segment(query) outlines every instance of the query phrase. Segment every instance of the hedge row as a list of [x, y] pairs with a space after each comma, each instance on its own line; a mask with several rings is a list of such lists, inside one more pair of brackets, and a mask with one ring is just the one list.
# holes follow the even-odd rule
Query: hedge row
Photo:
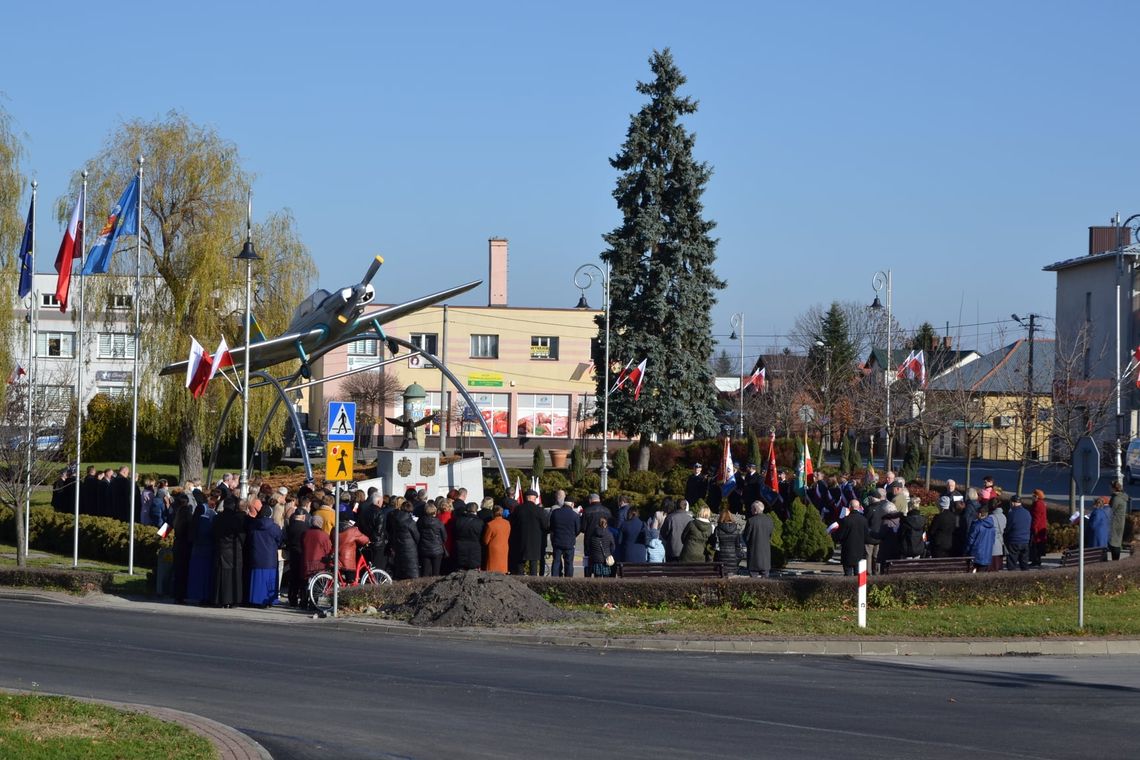
[[13, 567], [0, 567], [0, 586], [32, 587], [41, 588], [55, 588], [66, 591], [84, 593], [94, 591], [103, 591], [109, 589], [113, 578], [113, 574], [101, 571], [27, 567], [23, 568]]
[[[849, 609], [855, 607], [855, 580], [838, 576], [802, 576], [773, 580], [738, 578], [716, 580], [682, 579], [553, 578], [519, 576], [520, 580], [555, 605], [607, 605], [660, 608], [724, 606], [740, 609]], [[873, 607], [891, 607], [975, 605], [1055, 601], [1076, 598], [1076, 568], [972, 574], [873, 576], [869, 581], [869, 604]], [[1084, 573], [1087, 593], [1112, 596], [1140, 586], [1140, 558], [1132, 557], [1118, 562], [1090, 565]], [[435, 578], [420, 578], [385, 586], [348, 589], [340, 597], [346, 610], [359, 610], [371, 605], [379, 608], [398, 605], [433, 582]]]
[[[79, 554], [85, 559], [123, 565], [129, 561], [129, 524], [111, 518], [80, 515]], [[30, 516], [29, 546], [34, 549], [70, 556], [73, 551], [74, 520], [72, 513], [58, 513], [48, 507], [33, 507]], [[155, 527], [135, 524], [135, 564], [140, 567], [154, 568], [158, 549], [162, 542]], [[10, 543], [15, 543], [16, 529], [14, 510], [7, 507], [0, 507], [0, 540]]]

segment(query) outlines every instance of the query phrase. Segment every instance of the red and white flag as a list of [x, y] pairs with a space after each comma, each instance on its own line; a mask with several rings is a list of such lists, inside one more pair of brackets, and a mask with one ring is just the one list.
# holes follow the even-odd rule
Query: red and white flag
[[516, 481], [512, 497], [516, 503], [521, 503], [522, 496], [521, 481], [517, 476]]
[[210, 355], [206, 353], [200, 343], [192, 337], [192, 344], [187, 366], [186, 386], [191, 392], [194, 398], [201, 398], [212, 375], [213, 362]]
[[84, 245], [82, 211], [84, 203], [84, 190], [81, 189], [58, 252], [55, 267], [58, 274], [55, 295], [59, 303], [60, 312], [66, 312], [67, 308], [73, 264], [76, 258], [81, 258]]
[[213, 378], [217, 372], [235, 366], [226, 341], [223, 336], [218, 347], [212, 358], [212, 364], [207, 382]]
[[753, 388], [757, 392], [763, 392], [766, 381], [766, 368], [760, 368], [753, 372], [753, 374], [747, 379], [742, 387], [742, 391], [749, 388]]
[[914, 380], [921, 386], [925, 387], [926, 378], [924, 352], [920, 350], [911, 352], [899, 367], [896, 375], [898, 379], [903, 379]]
[[20, 377], [26, 375], [25, 369], [18, 363], [17, 363], [10, 374], [6, 383], [10, 385], [19, 382]]
[[1140, 389], [1140, 345], [1135, 350], [1133, 354], [1133, 360], [1136, 364], [1137, 373], [1136, 382], [1136, 387]]
[[620, 389], [629, 378], [630, 370], [633, 364], [632, 358], [623, 369], [618, 374], [615, 383], [609, 392], [611, 394]]
[[629, 373], [629, 382], [634, 384], [634, 399], [638, 401], [643, 385], [646, 371], [647, 359], [643, 359], [640, 364]]

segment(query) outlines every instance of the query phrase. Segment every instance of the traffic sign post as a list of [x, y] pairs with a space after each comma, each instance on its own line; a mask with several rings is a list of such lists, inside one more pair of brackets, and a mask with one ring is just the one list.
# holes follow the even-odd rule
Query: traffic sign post
[[346, 442], [351, 443], [355, 441], [356, 406], [354, 402], [330, 401], [328, 405], [328, 417], [327, 442]]
[[326, 480], [340, 482], [353, 480], [353, 461], [354, 447], [352, 443], [338, 443], [329, 443], [326, 461]]
[[1082, 436], [1078, 441], [1073, 453], [1072, 473], [1080, 494], [1078, 524], [1078, 628], [1084, 628], [1084, 573], [1085, 497], [1095, 488], [1100, 476], [1100, 460], [1099, 451], [1094, 440], [1088, 436]]

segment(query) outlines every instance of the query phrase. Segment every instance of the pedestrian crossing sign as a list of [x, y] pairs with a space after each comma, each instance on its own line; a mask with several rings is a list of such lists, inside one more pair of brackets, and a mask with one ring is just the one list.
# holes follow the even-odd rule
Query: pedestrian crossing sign
[[329, 445], [326, 461], [326, 481], [350, 481], [354, 479], [353, 472], [353, 443], [337, 442]]
[[352, 402], [330, 401], [328, 407], [328, 419], [327, 442], [355, 442], [355, 434], [356, 403]]

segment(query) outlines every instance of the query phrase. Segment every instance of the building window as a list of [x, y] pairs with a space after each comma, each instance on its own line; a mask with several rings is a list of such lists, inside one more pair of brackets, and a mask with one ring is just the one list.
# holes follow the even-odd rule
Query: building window
[[374, 339], [362, 339], [350, 343], [348, 347], [348, 356], [366, 356], [373, 357], [377, 355], [377, 341]]
[[[441, 424], [448, 423], [448, 428], [449, 432], [453, 429], [455, 422], [449, 420], [448, 409], [442, 408], [440, 404], [441, 394], [437, 391], [428, 391], [424, 411], [425, 416], [430, 415], [436, 415], [436, 418], [426, 425], [425, 430], [428, 435], [439, 435]], [[451, 395], [450, 390], [446, 395], [447, 401], [450, 405]]]
[[412, 333], [410, 337], [410, 342], [419, 349], [434, 356], [438, 356], [438, 335], [434, 333]]
[[96, 393], [105, 395], [113, 400], [124, 399], [131, 393], [131, 387], [118, 385], [96, 385]]
[[529, 394], [519, 393], [517, 397], [517, 432], [519, 436], [546, 437], [569, 437], [569, 419], [570, 395], [538, 394]]
[[559, 356], [559, 338], [555, 336], [531, 336], [530, 355], [531, 360], [558, 360]]
[[73, 388], [69, 385], [35, 386], [35, 405], [37, 412], [56, 412], [69, 410], [72, 405]]
[[116, 294], [111, 296], [111, 308], [117, 310], [130, 310], [133, 306], [133, 296], [129, 294]]
[[60, 306], [60, 302], [54, 293], [41, 293], [41, 306], [46, 307], [58, 308]]
[[74, 333], [68, 332], [38, 332], [37, 337], [37, 356], [46, 357], [72, 358], [74, 354]]
[[470, 337], [470, 358], [482, 358], [497, 359], [499, 355], [499, 335], [479, 334], [472, 334]]
[[135, 341], [134, 336], [126, 333], [99, 333], [98, 338], [98, 359], [133, 359], [135, 355]]
[[505, 393], [482, 393], [471, 395], [477, 407], [473, 409], [465, 405], [461, 412], [463, 424], [462, 428], [464, 435], [478, 435], [482, 433], [482, 429], [478, 422], [479, 415], [486, 421], [495, 437], [504, 437], [510, 435], [509, 414], [510, 395]]

